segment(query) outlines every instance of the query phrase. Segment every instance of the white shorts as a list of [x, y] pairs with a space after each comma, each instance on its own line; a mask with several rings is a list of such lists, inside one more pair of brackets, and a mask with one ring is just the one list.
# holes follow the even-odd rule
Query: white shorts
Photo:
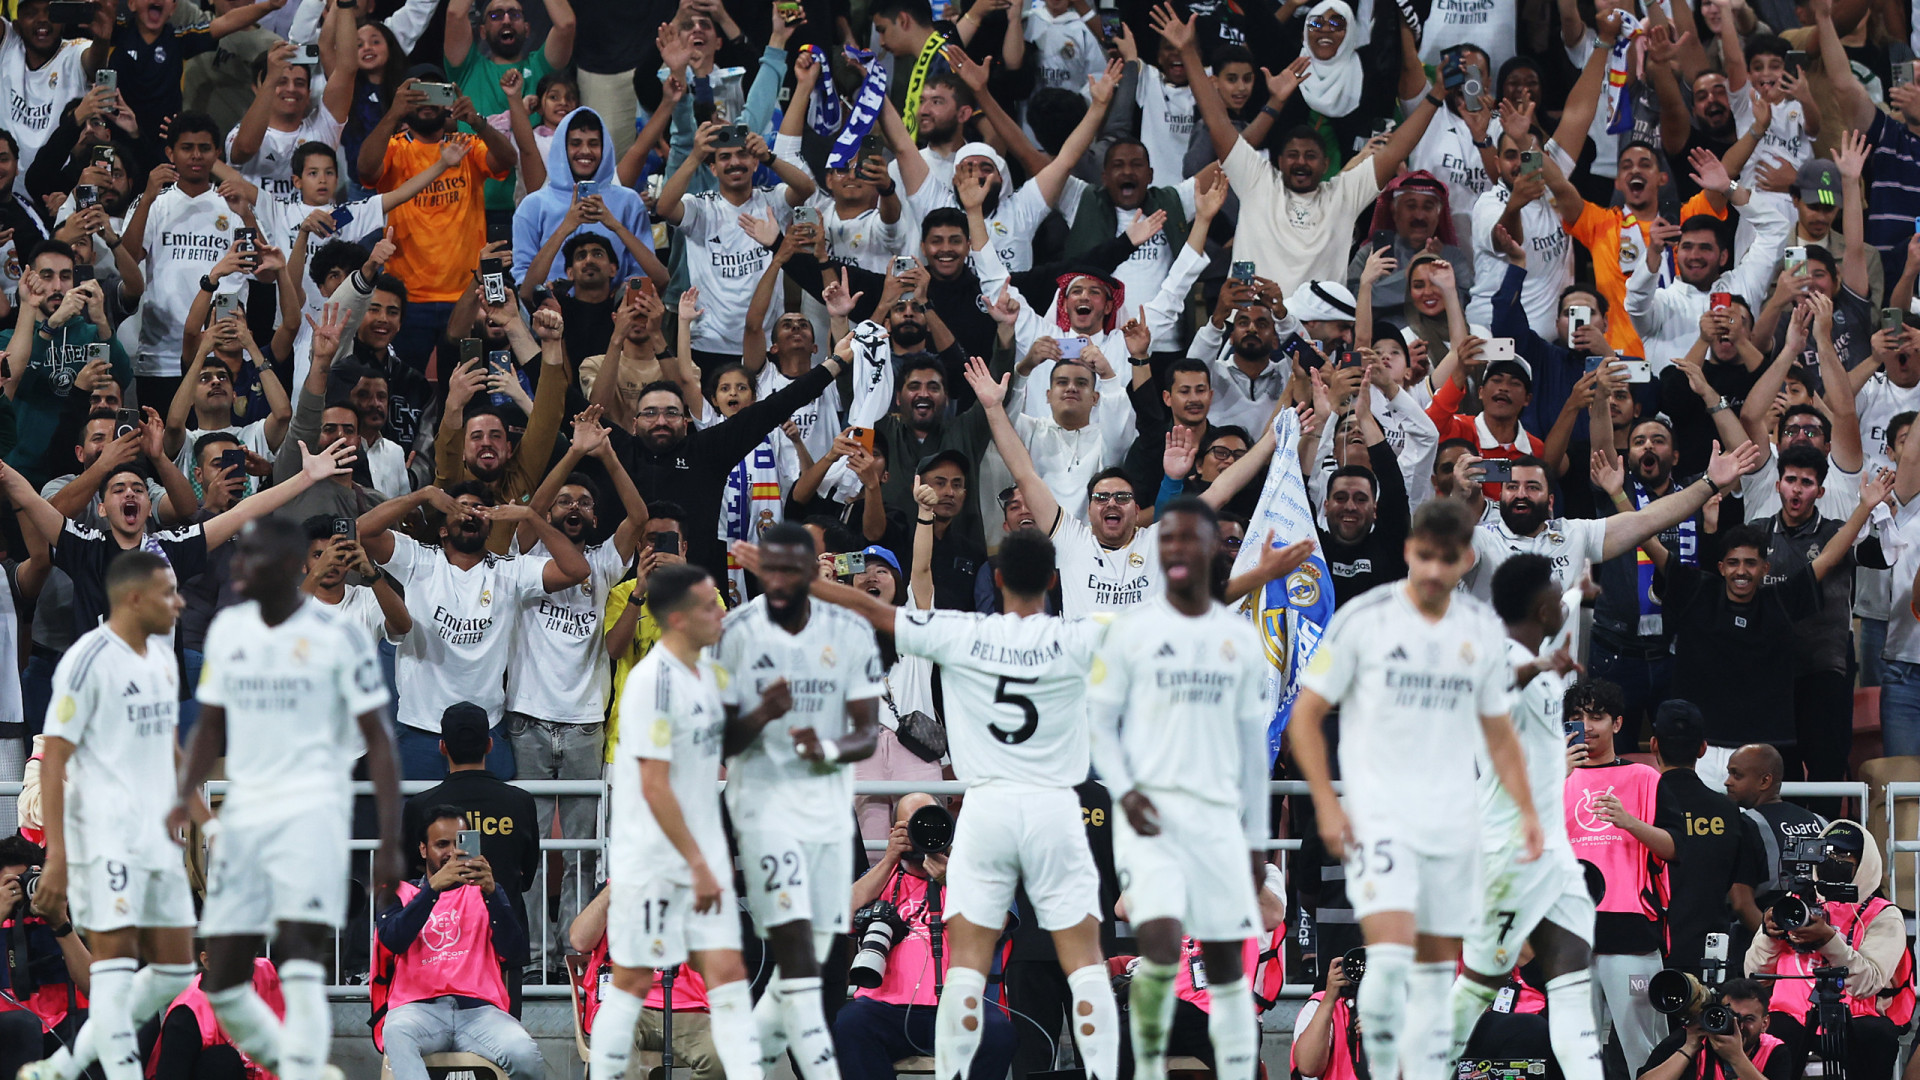
[[344, 927], [349, 885], [350, 814], [338, 806], [317, 808], [310, 804], [288, 808], [289, 814], [264, 813], [260, 807], [239, 813], [223, 812], [218, 819], [221, 827], [209, 842], [206, 898], [201, 921], [202, 937], [266, 935], [281, 923], [310, 923], [337, 929]]
[[1073, 789], [995, 782], [969, 788], [957, 822], [947, 874], [946, 911], [982, 928], [1001, 928], [1014, 902], [1017, 887], [1023, 880], [1040, 928], [1049, 932], [1067, 929], [1099, 914], [1099, 877], [1085, 833], [1079, 797]]
[[183, 861], [153, 869], [134, 867], [118, 860], [96, 859], [69, 865], [69, 915], [74, 925], [91, 932], [108, 932], [132, 928], [190, 928], [194, 926], [193, 898]]
[[1122, 808], [1115, 807], [1114, 857], [1129, 922], [1135, 926], [1157, 919], [1171, 918], [1180, 921], [1184, 935], [1204, 942], [1239, 941], [1261, 933], [1250, 855], [1238, 811], [1177, 793], [1158, 791], [1148, 794], [1158, 814], [1161, 830], [1154, 838], [1138, 835]]
[[1596, 908], [1586, 887], [1584, 873], [1569, 852], [1548, 852], [1529, 864], [1515, 861], [1520, 853], [1509, 848], [1483, 854], [1483, 872], [1486, 889], [1482, 920], [1468, 932], [1463, 945], [1463, 962], [1471, 969], [1484, 975], [1504, 975], [1518, 963], [1521, 947], [1542, 921], [1548, 921], [1592, 945]]
[[816, 934], [845, 934], [850, 928], [853, 856], [850, 836], [829, 842], [803, 841], [776, 829], [765, 828], [762, 821], [758, 827], [736, 827], [747, 904], [758, 935], [764, 938], [769, 928], [807, 919]]
[[686, 961], [691, 952], [723, 950], [738, 952], [741, 947], [737, 900], [727, 879], [722, 879], [723, 891], [719, 904], [704, 913], [695, 911], [692, 886], [661, 878], [654, 878], [637, 882], [618, 881], [612, 882], [607, 927], [608, 956], [615, 964], [627, 968], [668, 969]]
[[[1360, 821], [1353, 823], [1357, 844], [1347, 852], [1345, 860], [1346, 890], [1357, 921], [1381, 912], [1412, 912], [1418, 933], [1462, 939], [1477, 921], [1481, 902], [1479, 851], [1475, 847], [1454, 853], [1418, 854], [1383, 830], [1367, 830]], [[1467, 831], [1477, 838], [1477, 828]]]

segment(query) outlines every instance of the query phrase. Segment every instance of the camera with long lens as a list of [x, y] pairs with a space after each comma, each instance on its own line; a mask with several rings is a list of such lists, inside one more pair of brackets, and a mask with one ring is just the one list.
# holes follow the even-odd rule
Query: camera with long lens
[[1341, 996], [1351, 999], [1355, 997], [1361, 980], [1365, 973], [1367, 960], [1365, 947], [1355, 947], [1345, 952], [1342, 957], [1343, 974], [1346, 981], [1340, 992]]
[[17, 921], [22, 920], [32, 915], [32, 904], [42, 873], [42, 866], [28, 866], [17, 879], [21, 889], [21, 897], [11, 914], [12, 918]]
[[919, 863], [929, 855], [945, 854], [951, 847], [955, 826], [955, 818], [944, 806], [934, 803], [922, 807], [909, 817], [906, 827], [912, 850], [901, 858]]
[[1859, 889], [1851, 882], [1852, 868], [1833, 856], [1833, 848], [1828, 838], [1822, 836], [1797, 839], [1782, 855], [1782, 866], [1791, 879], [1789, 891], [1771, 904], [1767, 914], [1782, 932], [1800, 928], [1811, 922], [1814, 907], [1825, 901], [1858, 903]]
[[1648, 995], [1653, 1008], [1663, 1015], [1680, 1017], [1685, 1022], [1697, 1023], [1702, 1032], [1709, 1035], [1726, 1035], [1736, 1033], [1739, 1019], [1726, 1004], [1717, 986], [1709, 986], [1688, 973], [1668, 968], [1653, 975], [1648, 984]]
[[857, 952], [849, 967], [849, 981], [855, 986], [867, 989], [877, 988], [883, 980], [888, 957], [895, 944], [905, 936], [908, 926], [893, 903], [876, 899], [853, 914], [853, 935], [858, 941]]

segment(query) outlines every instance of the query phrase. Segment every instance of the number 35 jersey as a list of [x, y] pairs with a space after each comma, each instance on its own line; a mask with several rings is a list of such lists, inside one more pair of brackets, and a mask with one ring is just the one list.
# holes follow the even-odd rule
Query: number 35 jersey
[[1084, 781], [1088, 775], [1090, 731], [1086, 703], [1086, 680], [1105, 625], [1103, 620], [938, 611], [902, 611], [896, 617], [896, 645], [900, 652], [927, 658], [941, 665], [949, 749], [956, 776], [967, 783], [1002, 780], [1052, 787], [1071, 787]]

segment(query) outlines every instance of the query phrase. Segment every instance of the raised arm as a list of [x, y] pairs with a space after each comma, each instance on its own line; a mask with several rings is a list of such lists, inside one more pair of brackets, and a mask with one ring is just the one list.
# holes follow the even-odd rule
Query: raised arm
[[1035, 467], [1026, 446], [1017, 433], [1004, 405], [1011, 374], [995, 379], [985, 363], [976, 357], [968, 360], [965, 375], [987, 420], [995, 445], [1013, 477], [1026, 504], [1036, 523], [1044, 523], [1047, 534], [1052, 535], [1059, 527], [1064, 515], [1051, 491]]
[[1169, 44], [1180, 50], [1186, 70], [1197, 75], [1189, 81], [1196, 105], [1205, 124], [1217, 158], [1224, 161], [1240, 138], [1223, 99], [1211, 79], [1203, 76], [1205, 65], [1197, 44], [1195, 32], [1196, 16], [1190, 14], [1183, 20], [1171, 5], [1163, 2], [1154, 6], [1149, 17], [1152, 28]]
[[1750, 443], [1723, 454], [1716, 440], [1707, 471], [1700, 480], [1629, 513], [1617, 513], [1607, 518], [1602, 559], [1610, 559], [1632, 550], [1644, 540], [1678, 524], [1700, 510], [1707, 500], [1722, 491], [1735, 490], [1741, 476], [1759, 467], [1765, 456], [1759, 446]]

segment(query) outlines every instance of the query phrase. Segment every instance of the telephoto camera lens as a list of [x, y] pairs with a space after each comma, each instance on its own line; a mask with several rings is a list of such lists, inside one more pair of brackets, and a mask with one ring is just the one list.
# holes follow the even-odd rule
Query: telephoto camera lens
[[1804, 927], [1812, 916], [1809, 907], [1800, 897], [1789, 894], [1779, 898], [1770, 906], [1768, 914], [1777, 928], [1783, 931], [1788, 931]]
[[1356, 947], [1345, 952], [1341, 959], [1346, 984], [1341, 991], [1342, 995], [1351, 998], [1357, 994], [1358, 987], [1366, 969], [1366, 951], [1364, 947]]
[[1700, 1011], [1698, 1023], [1703, 1033], [1709, 1035], [1732, 1035], [1738, 1027], [1738, 1016], [1725, 1004], [1714, 1003], [1707, 1006]]
[[930, 855], [944, 854], [950, 849], [955, 827], [955, 818], [945, 807], [936, 803], [921, 807], [911, 815], [907, 823], [908, 837], [913, 847], [913, 855], [920, 858]]
[[849, 967], [848, 979], [854, 986], [872, 990], [883, 983], [889, 952], [906, 928], [893, 904], [883, 900], [877, 900], [854, 914], [855, 930], [859, 940], [857, 952]]

